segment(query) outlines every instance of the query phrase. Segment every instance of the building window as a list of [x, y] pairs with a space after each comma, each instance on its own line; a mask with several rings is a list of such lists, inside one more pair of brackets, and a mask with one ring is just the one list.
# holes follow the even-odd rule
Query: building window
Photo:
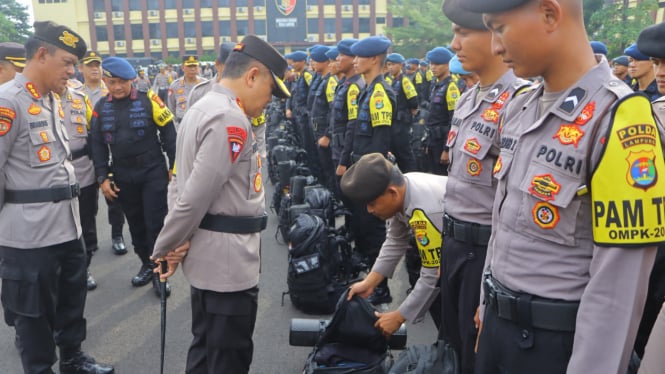
[[129, 10], [132, 11], [132, 10], [137, 11], [138, 9], [138, 11], [142, 10], [142, 5], [141, 7], [142, 2], [138, 1], [129, 1]]
[[324, 5], [334, 5], [336, 4], [336, 0], [324, 0]]
[[178, 28], [178, 24], [174, 22], [167, 22], [166, 25], [167, 34], [167, 38], [177, 38], [179, 37]]
[[132, 39], [135, 40], [142, 40], [144, 35], [143, 34], [143, 25], [141, 24], [131, 24], [131, 31]]
[[361, 5], [370, 5], [370, 0], [358, 0], [358, 4]]
[[96, 31], [97, 41], [108, 41], [108, 35], [106, 26], [96, 26], [95, 29]]
[[310, 34], [318, 33], [318, 18], [308, 18], [307, 21], [307, 33]]
[[342, 33], [353, 33], [353, 19], [349, 18], [343, 18], [342, 21]]
[[195, 8], [195, 1], [193, 0], [182, 0], [182, 8], [185, 9], [191, 8]]
[[111, 10], [114, 11], [123, 11], [123, 1], [121, 0], [112, 0], [111, 3]]
[[359, 33], [369, 33], [370, 31], [370, 22], [369, 18], [359, 18]]
[[230, 5], [230, 0], [218, 0], [218, 7], [229, 7]]
[[264, 20], [254, 20], [254, 33], [257, 35], [266, 35], [266, 21]]
[[159, 10], [159, 0], [148, 0], [146, 6], [147, 10]]
[[230, 21], [226, 20], [223, 20], [219, 21], [219, 34], [221, 35], [225, 35], [229, 36], [231, 35], [230, 26]]
[[248, 1], [246, 0], [236, 0], [236, 6], [246, 7], [248, 5]]
[[336, 33], [336, 19], [332, 18], [325, 18], [324, 21], [324, 33]]
[[117, 40], [125, 40], [125, 26], [123, 25], [113, 25], [113, 31], [114, 39]]
[[402, 27], [403, 25], [403, 18], [401, 17], [393, 17], [393, 27]]
[[385, 17], [377, 17], [376, 19], [376, 23], [379, 24], [385, 24], [386, 22], [386, 21]]
[[201, 9], [207, 8], [211, 8], [212, 7], [212, 3], [211, 0], [200, 0], [199, 4]]
[[248, 21], [246, 20], [237, 20], [236, 23], [237, 31], [237, 35], [240, 36], [248, 35], [249, 34], [248, 25]]
[[213, 23], [212, 21], [204, 21], [200, 23], [201, 25], [201, 29], [202, 37], [210, 37], [214, 36]]
[[[105, 1], [103, 0], [94, 0], [93, 3], [93, 11], [96, 12], [105, 12]], [[40, 0], [40, 4], [42, 1], [43, 0]]]
[[196, 37], [196, 26], [194, 22], [184, 22], [183, 26], [184, 30], [184, 37]]
[[164, 0], [164, 7], [167, 9], [176, 9], [177, 7], [176, 3], [178, 2], [175, 0]]
[[159, 23], [149, 23], [148, 26], [149, 38], [154, 39], [160, 39], [162, 35], [161, 32], [161, 28]]

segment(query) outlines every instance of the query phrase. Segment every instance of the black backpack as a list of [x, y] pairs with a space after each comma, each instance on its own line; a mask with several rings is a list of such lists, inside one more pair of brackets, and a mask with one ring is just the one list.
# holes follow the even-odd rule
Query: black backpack
[[324, 373], [345, 374], [349, 373], [358, 374], [386, 374], [392, 363], [392, 358], [388, 349], [388, 341], [379, 330], [374, 327], [377, 318], [374, 314], [376, 310], [368, 301], [356, 295], [351, 300], [347, 301], [348, 289], [339, 296], [332, 319], [325, 329], [319, 340], [305, 361], [304, 374], [320, 374]]
[[432, 345], [415, 345], [409, 347], [401, 353], [388, 373], [389, 374], [427, 374], [431, 373], [444, 374], [458, 374], [460, 371], [456, 353], [450, 344], [443, 340], [439, 340]]
[[314, 186], [310, 187], [305, 187], [304, 202], [310, 206], [310, 214], [316, 215], [323, 219], [326, 224], [330, 227], [334, 227], [335, 225], [334, 209], [333, 196], [331, 191], [321, 186]]
[[335, 278], [339, 261], [338, 254], [331, 250], [330, 240], [331, 242], [330, 230], [320, 217], [303, 213], [298, 215], [288, 234], [289, 248], [289, 254], [287, 280], [288, 292], [293, 305], [300, 310], [309, 314], [329, 314], [333, 312], [337, 300], [342, 290]]

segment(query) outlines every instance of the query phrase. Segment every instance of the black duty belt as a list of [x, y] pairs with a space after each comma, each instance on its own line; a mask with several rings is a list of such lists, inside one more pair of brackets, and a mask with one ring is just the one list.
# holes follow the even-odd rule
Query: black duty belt
[[467, 222], [458, 220], [444, 213], [443, 224], [444, 235], [452, 238], [461, 242], [477, 245], [487, 245], [491, 234], [491, 226]]
[[485, 294], [486, 307], [495, 311], [500, 318], [515, 322], [519, 325], [555, 331], [574, 332], [579, 302], [547, 299], [528, 294], [515, 292], [502, 285], [489, 274], [485, 274], [483, 285]]
[[217, 232], [241, 234], [246, 234], [257, 233], [263, 230], [267, 227], [267, 222], [268, 218], [267, 214], [260, 216], [230, 216], [206, 214], [200, 224], [198, 228]]
[[22, 190], [5, 190], [5, 203], [22, 204], [52, 202], [58, 202], [64, 200], [74, 199], [80, 195], [80, 188], [78, 183], [71, 185], [40, 189]]
[[90, 154], [90, 150], [88, 144], [86, 144], [82, 149], [71, 151], [72, 160], [74, 160], [78, 159], [82, 157]]

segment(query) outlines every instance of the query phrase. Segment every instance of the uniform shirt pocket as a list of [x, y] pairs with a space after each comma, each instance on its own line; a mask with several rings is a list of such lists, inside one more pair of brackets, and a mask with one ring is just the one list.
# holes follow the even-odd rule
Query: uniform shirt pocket
[[48, 128], [42, 128], [38, 130], [33, 130], [29, 132], [30, 141], [29, 154], [30, 167], [39, 167], [51, 165], [57, 162], [54, 152], [55, 150], [55, 136], [52, 130]]
[[40, 316], [40, 299], [39, 286], [37, 281], [38, 275], [36, 270], [32, 271], [11, 266], [10, 264], [4, 264], [0, 263], [0, 279], [2, 279], [1, 294], [1, 301], [6, 310], [19, 315], [35, 318]]

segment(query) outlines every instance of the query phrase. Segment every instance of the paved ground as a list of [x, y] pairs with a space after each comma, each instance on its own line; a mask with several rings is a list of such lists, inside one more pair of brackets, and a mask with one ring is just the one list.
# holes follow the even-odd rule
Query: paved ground
[[[116, 256], [111, 253], [110, 228], [107, 223], [105, 204], [100, 202], [98, 225], [100, 249], [92, 260], [92, 271], [99, 284], [98, 289], [90, 292], [87, 299], [86, 316], [88, 323], [88, 335], [83, 349], [101, 361], [113, 364], [118, 374], [138, 374], [159, 373], [160, 327], [160, 302], [149, 285], [139, 289], [131, 287], [130, 280], [138, 270], [140, 265], [137, 257], [131, 252], [124, 256]], [[304, 361], [311, 348], [290, 347], [288, 343], [289, 322], [291, 318], [317, 318], [302, 314], [291, 305], [287, 295], [283, 307], [281, 303], [282, 292], [286, 290], [287, 247], [275, 241], [276, 217], [271, 215], [268, 228], [263, 232], [262, 265], [257, 323], [254, 335], [255, 350], [251, 373], [272, 374], [301, 373]], [[189, 287], [179, 270], [172, 280], [173, 293], [168, 300], [167, 315], [166, 365], [165, 374], [184, 373], [185, 359], [191, 336], [189, 329], [190, 321]], [[22, 374], [19, 356], [14, 347], [14, 332], [3, 323], [4, 317], [0, 317], [0, 374]], [[436, 330], [429, 316], [424, 323], [408, 326], [408, 344], [431, 343], [436, 339]], [[390, 284], [395, 300], [390, 307], [395, 308], [404, 296], [408, 284], [406, 275], [401, 264], [401, 269]], [[125, 226], [125, 238], [129, 244], [129, 234]], [[271, 193], [269, 186], [267, 196]]]

